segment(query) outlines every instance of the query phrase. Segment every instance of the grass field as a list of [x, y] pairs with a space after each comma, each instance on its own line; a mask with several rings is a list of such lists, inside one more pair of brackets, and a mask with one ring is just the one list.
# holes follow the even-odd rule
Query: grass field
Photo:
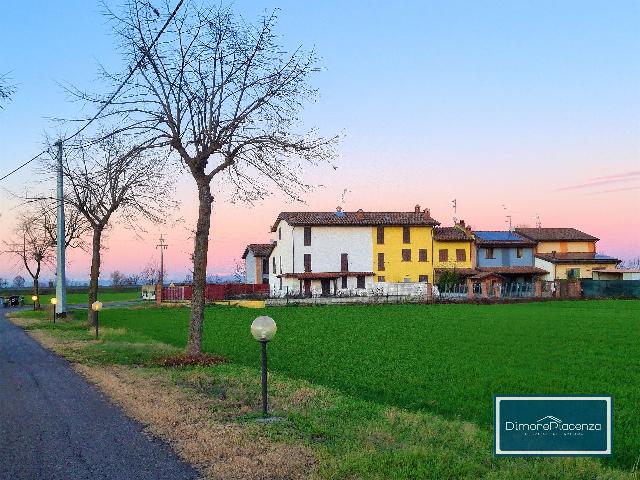
[[[222, 307], [207, 308], [204, 335], [205, 351], [224, 354], [232, 364], [207, 369], [213, 377], [237, 378], [255, 375], [259, 359], [258, 346], [249, 333], [249, 326], [255, 315], [268, 314], [278, 322], [278, 333], [269, 346], [270, 371], [283, 381], [300, 382], [332, 392], [335, 408], [321, 409], [323, 414], [289, 413], [295, 429], [274, 426], [274, 435], [297, 438], [318, 447], [328, 459], [325, 477], [420, 478], [420, 472], [429, 472], [429, 478], [469, 476], [474, 477], [499, 472], [496, 478], [531, 478], [532, 470], [546, 478], [600, 478], [603, 474], [592, 466], [595, 462], [637, 474], [640, 461], [640, 421], [637, 416], [640, 400], [640, 301], [591, 301], [496, 305], [393, 305], [269, 308], [262, 310]], [[558, 464], [563, 460], [532, 460], [494, 459], [490, 452], [494, 394], [537, 394], [610, 394], [614, 396], [614, 457], [590, 463]], [[132, 351], [117, 342], [140, 345], [151, 339], [181, 349], [185, 342], [189, 311], [182, 308], [104, 310], [100, 323], [114, 331], [120, 328], [120, 339], [90, 347], [100, 362], [135, 363], [153, 357], [153, 349]], [[396, 410], [417, 416], [410, 423], [415, 427], [389, 425], [388, 412]], [[480, 445], [467, 445], [453, 434], [469, 425]], [[431, 422], [443, 422], [442, 445], [434, 448]], [[363, 432], [374, 438], [373, 443], [362, 439]], [[431, 441], [430, 449], [420, 449], [421, 444]]]

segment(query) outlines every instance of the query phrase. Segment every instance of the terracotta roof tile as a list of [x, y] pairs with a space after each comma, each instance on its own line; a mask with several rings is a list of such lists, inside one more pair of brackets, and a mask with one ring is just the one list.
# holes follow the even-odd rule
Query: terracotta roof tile
[[616, 264], [620, 263], [620, 260], [613, 257], [595, 253], [567, 252], [569, 253], [539, 253], [535, 255], [537, 258], [554, 263], [599, 263], [610, 264], [614, 263]]
[[600, 239], [574, 228], [516, 228], [515, 231], [520, 234], [535, 241], [596, 241]]
[[267, 244], [248, 244], [241, 258], [245, 259], [250, 250], [255, 256], [260, 257], [268, 257], [271, 253], [273, 249], [275, 244], [271, 243]]
[[467, 232], [461, 228], [457, 227], [435, 227], [433, 233], [433, 239], [440, 241], [472, 241], [473, 237]]
[[400, 225], [433, 226], [439, 225], [438, 221], [430, 217], [429, 212], [369, 212], [360, 211], [356, 212], [281, 212], [278, 216], [271, 230], [274, 233], [279, 222], [285, 220], [291, 225], [321, 226], [328, 225], [337, 225], [350, 226], [363, 225], [367, 226], [386, 225]]

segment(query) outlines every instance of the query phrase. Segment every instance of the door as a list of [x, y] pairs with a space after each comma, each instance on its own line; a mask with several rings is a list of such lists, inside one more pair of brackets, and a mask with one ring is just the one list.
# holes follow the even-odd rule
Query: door
[[321, 291], [322, 296], [330, 296], [330, 280], [328, 279], [321, 279]]
[[305, 296], [311, 296], [311, 280], [309, 279], [305, 279], [304, 282], [304, 292]]

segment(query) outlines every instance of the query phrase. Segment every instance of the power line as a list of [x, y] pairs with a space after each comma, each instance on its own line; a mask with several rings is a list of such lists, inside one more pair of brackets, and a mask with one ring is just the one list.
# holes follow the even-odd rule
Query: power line
[[[129, 73], [116, 90], [92, 118], [87, 121], [80, 129], [71, 135], [65, 138], [60, 140], [60, 142], [65, 142], [74, 138], [82, 132], [101, 115], [104, 111], [113, 101], [131, 78], [135, 72], [143, 63], [145, 55], [143, 54]], [[153, 48], [181, 7], [184, 1], [185, 0], [180, 0], [172, 12], [147, 49], [148, 52]], [[25, 162], [10, 172], [0, 178], [1, 181], [23, 168], [47, 152], [47, 150], [45, 149], [29, 160]]]

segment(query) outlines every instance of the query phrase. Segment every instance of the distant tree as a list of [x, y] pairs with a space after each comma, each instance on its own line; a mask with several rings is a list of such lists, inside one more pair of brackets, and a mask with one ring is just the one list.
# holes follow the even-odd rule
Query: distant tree
[[[35, 308], [40, 309], [40, 277], [43, 267], [53, 265], [57, 233], [51, 233], [56, 230], [55, 219], [52, 218], [46, 201], [40, 201], [31, 205], [29, 209], [22, 212], [19, 216], [14, 232], [14, 238], [5, 244], [8, 253], [17, 256], [33, 280], [33, 293], [37, 298]], [[77, 215], [64, 216], [69, 219], [65, 227], [65, 247], [77, 247], [84, 246], [81, 237], [86, 230], [78, 224], [83, 222]]]
[[159, 11], [146, 0], [128, 0], [122, 12], [109, 12], [122, 55], [127, 64], [141, 66], [122, 75], [105, 72], [105, 78], [117, 85], [125, 74], [132, 79], [116, 98], [107, 103], [104, 96], [75, 92], [82, 102], [93, 102], [102, 108], [102, 118], [118, 123], [118, 130], [152, 141], [178, 156], [181, 164], [193, 178], [198, 200], [198, 209], [193, 256], [193, 291], [186, 351], [193, 355], [201, 354], [206, 279], [212, 211], [214, 178], [233, 189], [239, 199], [252, 201], [268, 195], [270, 190], [265, 181], [297, 200], [300, 190], [308, 187], [298, 179], [304, 163], [313, 164], [332, 158], [335, 138], [321, 138], [313, 130], [299, 133], [300, 113], [305, 103], [315, 97], [316, 91], [309, 84], [310, 77], [319, 70], [316, 54], [297, 49], [290, 54], [280, 45], [275, 30], [276, 14], [267, 15], [254, 25], [250, 25], [219, 4], [188, 0], [179, 3], [177, 13], [166, 4]]
[[121, 271], [115, 270], [110, 274], [110, 278], [112, 286], [121, 286], [125, 284], [125, 275], [120, 272]]
[[20, 275], [18, 275], [14, 277], [13, 282], [13, 286], [17, 288], [23, 288], [25, 284], [25, 278]]
[[625, 261], [620, 264], [619, 264], [618, 268], [639, 269], [640, 269], [640, 256], [637, 256], [639, 257], [632, 258]]
[[244, 262], [241, 262], [236, 260], [234, 267], [233, 275], [234, 279], [236, 282], [241, 283], [245, 282], [246, 278], [246, 270]]
[[7, 288], [8, 284], [8, 282], [5, 278], [1, 277], [0, 278], [0, 288]]
[[160, 271], [157, 265], [152, 263], [148, 263], [143, 269], [140, 274], [141, 282], [145, 285], [154, 285], [158, 283], [159, 279]]

